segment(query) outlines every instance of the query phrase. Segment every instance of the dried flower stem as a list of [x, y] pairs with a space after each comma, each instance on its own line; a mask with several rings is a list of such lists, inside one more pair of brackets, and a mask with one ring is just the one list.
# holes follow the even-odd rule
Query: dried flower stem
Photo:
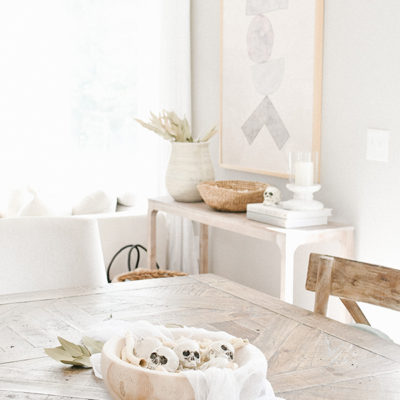
[[185, 116], [182, 120], [174, 111], [167, 111], [163, 110], [158, 117], [154, 113], [150, 112], [150, 118], [149, 122], [145, 122], [139, 119], [135, 119], [140, 125], [149, 130], [154, 132], [163, 138], [169, 141], [180, 142], [193, 143], [208, 142], [217, 132], [217, 128], [213, 127], [208, 133], [201, 138], [196, 140], [193, 139], [190, 125]]

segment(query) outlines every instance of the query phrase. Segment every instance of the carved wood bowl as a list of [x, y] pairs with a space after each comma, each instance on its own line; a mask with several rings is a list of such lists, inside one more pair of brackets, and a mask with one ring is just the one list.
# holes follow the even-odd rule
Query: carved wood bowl
[[[114, 337], [105, 343], [102, 352], [101, 368], [104, 381], [109, 392], [114, 400], [195, 400], [195, 395], [192, 387], [187, 378], [182, 373], [173, 373], [151, 370], [135, 366], [121, 360], [120, 357], [121, 350], [125, 342], [124, 338]], [[243, 367], [247, 370], [258, 371], [260, 379], [265, 379], [267, 371], [267, 363], [263, 354], [258, 348], [250, 344], [236, 351], [235, 360], [239, 367]], [[249, 393], [249, 400], [256, 399], [259, 393]], [[209, 332], [210, 339], [215, 339], [212, 332]]]
[[121, 360], [119, 356], [125, 339], [117, 337], [109, 340], [104, 346], [102, 353], [102, 374], [108, 390], [114, 400], [195, 400], [195, 396], [192, 387], [186, 377], [178, 373], [171, 373], [146, 369], [141, 367], [137, 367]]

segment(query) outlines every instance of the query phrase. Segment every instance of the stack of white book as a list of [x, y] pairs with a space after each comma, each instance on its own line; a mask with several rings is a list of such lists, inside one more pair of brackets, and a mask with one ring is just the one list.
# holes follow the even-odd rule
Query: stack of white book
[[278, 206], [268, 206], [261, 203], [247, 204], [247, 218], [252, 220], [285, 228], [293, 228], [321, 225], [325, 225], [328, 221], [328, 217], [332, 215], [332, 209], [308, 210], [301, 211], [287, 210]]

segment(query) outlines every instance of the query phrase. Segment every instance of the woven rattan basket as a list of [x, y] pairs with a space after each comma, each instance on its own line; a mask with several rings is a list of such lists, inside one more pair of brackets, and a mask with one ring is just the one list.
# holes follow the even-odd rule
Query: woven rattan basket
[[247, 204], [254, 203], [259, 203], [263, 202], [263, 195], [265, 190], [268, 185], [264, 183], [249, 181], [241, 181], [210, 181], [201, 183], [197, 186], [202, 198], [206, 204], [215, 209], [220, 211], [241, 212], [246, 211]]
[[160, 269], [151, 270], [145, 269], [139, 269], [139, 268], [127, 273], [120, 274], [114, 277], [112, 281], [113, 283], [120, 282], [129, 281], [142, 280], [158, 278], [164, 278], [180, 276], [187, 276], [187, 274], [182, 272], [162, 270]]

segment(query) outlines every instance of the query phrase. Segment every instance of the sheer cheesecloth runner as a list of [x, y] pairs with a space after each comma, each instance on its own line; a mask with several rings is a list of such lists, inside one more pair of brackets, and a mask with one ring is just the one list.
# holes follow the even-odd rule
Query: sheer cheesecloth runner
[[[245, 356], [240, 361], [241, 367], [235, 370], [212, 368], [202, 371], [186, 371], [180, 372], [186, 376], [193, 388], [196, 400], [282, 400], [275, 396], [272, 387], [266, 378], [268, 363], [261, 351], [257, 348], [249, 344]], [[132, 331], [135, 338], [150, 336], [155, 336], [167, 341], [178, 339], [183, 336], [197, 340], [207, 337], [213, 340], [228, 340], [234, 337], [224, 332], [212, 332], [202, 329], [185, 327], [181, 328], [158, 326], [145, 321], [130, 322], [115, 320], [109, 320], [88, 330], [85, 335], [104, 342], [115, 336], [124, 337], [127, 331]], [[101, 379], [101, 357], [99, 353], [91, 357], [94, 374]]]

